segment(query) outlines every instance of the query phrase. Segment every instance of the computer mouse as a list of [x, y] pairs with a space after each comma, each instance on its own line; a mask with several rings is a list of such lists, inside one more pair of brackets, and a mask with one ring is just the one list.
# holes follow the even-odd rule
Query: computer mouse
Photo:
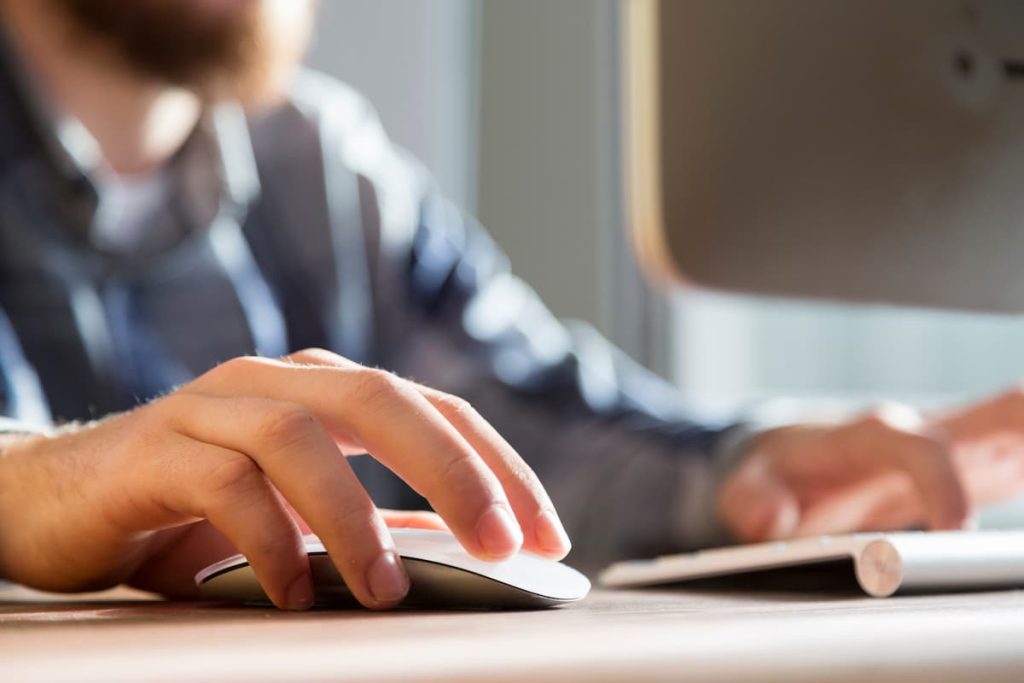
[[[523, 551], [505, 561], [487, 562], [472, 557], [450, 532], [418, 529], [392, 529], [391, 534], [410, 579], [410, 591], [401, 607], [482, 609], [495, 608], [536, 608], [557, 606], [580, 600], [589, 593], [591, 585], [584, 575], [564, 564]], [[269, 601], [244, 555], [236, 555], [204, 568], [194, 578], [202, 597], [235, 602], [269, 604]], [[314, 583], [316, 606], [358, 606], [319, 539], [311, 535], [304, 537]]]

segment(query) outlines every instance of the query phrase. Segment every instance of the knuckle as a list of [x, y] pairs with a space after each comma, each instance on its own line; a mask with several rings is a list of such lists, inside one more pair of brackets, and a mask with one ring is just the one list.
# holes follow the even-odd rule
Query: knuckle
[[445, 414], [457, 416], [469, 417], [474, 416], [477, 412], [469, 401], [459, 396], [448, 394], [442, 394], [435, 399], [438, 406]]
[[377, 369], [361, 369], [356, 372], [354, 379], [356, 396], [362, 401], [369, 404], [384, 402], [389, 402], [402, 395], [401, 380], [391, 373]]
[[261, 419], [258, 427], [260, 440], [272, 444], [285, 446], [308, 438], [317, 428], [318, 422], [315, 416], [307, 409], [300, 405], [285, 405], [271, 410]]
[[286, 557], [295, 551], [295, 542], [291, 534], [282, 533], [280, 529], [260, 528], [254, 535], [247, 550], [247, 554], [253, 554], [260, 557], [276, 560]]
[[251, 376], [251, 373], [261, 367], [265, 367], [268, 361], [266, 359], [253, 356], [240, 356], [228, 360], [220, 364], [207, 372], [204, 376], [210, 380], [214, 380], [233, 381]]
[[342, 357], [326, 349], [315, 347], [308, 347], [290, 355], [289, 358], [297, 362], [321, 365], [328, 364], [336, 364]]
[[373, 524], [374, 508], [370, 502], [361, 503], [357, 500], [351, 500], [346, 504], [337, 508], [332, 517], [332, 521], [336, 529], [340, 529], [342, 535], [363, 531], [372, 528]]
[[474, 465], [473, 457], [468, 454], [461, 453], [441, 464], [436, 473], [434, 489], [435, 494], [457, 494], [457, 492], [464, 491], [475, 483], [484, 484], [483, 479]]
[[336, 353], [325, 348], [320, 348], [317, 346], [310, 346], [309, 348], [305, 348], [300, 351], [292, 354], [292, 357], [308, 358], [312, 360], [318, 359], [321, 360], [336, 360], [342, 357]]
[[896, 403], [885, 403], [874, 408], [863, 415], [856, 423], [862, 429], [871, 433], [880, 434], [912, 434], [920, 432], [924, 421], [919, 411], [908, 405]]
[[217, 499], [229, 494], [237, 494], [250, 492], [264, 484], [262, 472], [250, 458], [243, 456], [237, 456], [225, 460], [213, 468], [206, 478], [209, 493]]
[[221, 364], [218, 368], [228, 372], [243, 373], [251, 371], [257, 364], [261, 362], [258, 358], [250, 356], [239, 356], [231, 359]]
[[[890, 412], [884, 412], [863, 417], [859, 422], [863, 434], [866, 438], [863, 444], [865, 453], [874, 453], [879, 448], [883, 448], [898, 461], [907, 465], [929, 463], [933, 466], [943, 466], [947, 460], [951, 462], [953, 456], [944, 442], [932, 431], [923, 428], [918, 413], [914, 411], [906, 415]], [[942, 463], [935, 465], [936, 460]]]
[[853, 425], [860, 430], [872, 434], [892, 432], [893, 427], [883, 414], [872, 411], [859, 417]]

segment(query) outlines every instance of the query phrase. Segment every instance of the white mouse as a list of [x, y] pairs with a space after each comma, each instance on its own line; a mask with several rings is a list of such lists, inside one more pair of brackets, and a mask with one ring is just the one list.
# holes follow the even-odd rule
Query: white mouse
[[[588, 595], [591, 585], [586, 577], [568, 566], [524, 551], [503, 562], [487, 562], [471, 557], [450, 532], [416, 529], [392, 529], [391, 534], [410, 579], [410, 591], [402, 607], [462, 608], [523, 608], [555, 606], [579, 600]], [[235, 555], [205, 568], [196, 574], [195, 581], [203, 597], [238, 602], [265, 604], [269, 601], [244, 555]], [[357, 604], [317, 537], [305, 536], [305, 541], [315, 588], [315, 604], [321, 606], [353, 606]]]

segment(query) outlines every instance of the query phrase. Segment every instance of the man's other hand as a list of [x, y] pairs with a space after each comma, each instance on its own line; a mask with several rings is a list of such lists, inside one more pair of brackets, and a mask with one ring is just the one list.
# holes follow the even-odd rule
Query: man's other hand
[[[304, 608], [312, 602], [312, 585], [300, 533], [310, 529], [320, 537], [345, 581], [362, 604], [373, 609], [395, 606], [407, 592], [408, 580], [387, 530], [387, 524], [450, 528], [466, 549], [478, 558], [500, 560], [524, 548], [557, 560], [569, 551], [569, 542], [546, 492], [525, 462], [471, 406], [459, 399], [318, 349], [280, 359], [240, 358], [225, 363], [173, 393], [130, 412], [44, 437], [21, 438], [3, 449], [0, 466], [0, 577], [37, 588], [62, 591], [94, 589], [124, 583], [174, 596], [194, 596], [193, 572], [238, 550], [246, 555], [270, 599], [281, 608]], [[343, 455], [369, 452], [428, 500], [440, 517], [377, 510]]]
[[970, 528], [976, 508], [1024, 492], [1024, 390], [1017, 390], [953, 413], [926, 416], [905, 405], [888, 405], [851, 422], [837, 425], [801, 425], [768, 431], [756, 438], [747, 456], [729, 475], [718, 495], [719, 513], [727, 528], [741, 541], [750, 542], [823, 534], [925, 528], [936, 530]]

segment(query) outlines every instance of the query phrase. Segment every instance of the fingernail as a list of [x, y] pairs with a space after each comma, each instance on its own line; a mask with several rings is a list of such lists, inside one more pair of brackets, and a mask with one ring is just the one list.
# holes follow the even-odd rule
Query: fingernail
[[312, 604], [314, 600], [314, 590], [311, 578], [309, 574], [305, 572], [292, 582], [289, 586], [286, 592], [286, 601], [287, 609], [292, 610], [304, 610], [309, 608]]
[[537, 544], [542, 550], [551, 553], [567, 554], [571, 548], [571, 542], [559, 519], [553, 511], [545, 510], [538, 517], [534, 525], [534, 532]]
[[409, 589], [409, 579], [396, 553], [392, 551], [385, 551], [371, 565], [367, 574], [368, 587], [374, 599], [381, 603], [396, 603], [405, 597]]
[[482, 514], [476, 526], [479, 543], [486, 553], [497, 558], [503, 558], [513, 554], [518, 551], [522, 544], [523, 538], [522, 532], [508, 508], [503, 505], [494, 505]]

